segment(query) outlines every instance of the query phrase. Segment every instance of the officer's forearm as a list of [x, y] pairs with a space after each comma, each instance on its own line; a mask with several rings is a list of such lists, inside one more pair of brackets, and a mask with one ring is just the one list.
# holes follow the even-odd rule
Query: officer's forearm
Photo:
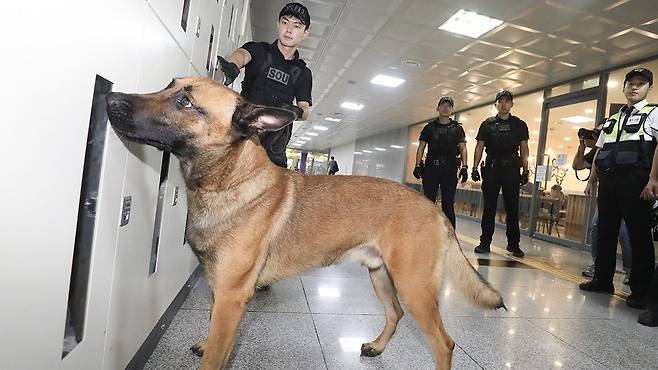
[[416, 153], [416, 157], [415, 164], [418, 165], [422, 160], [424, 152], [425, 146], [427, 144], [423, 143], [425, 142], [419, 141], [419, 145]]
[[475, 149], [473, 167], [475, 169], [477, 169], [479, 165], [482, 158], [483, 148], [484, 150], [484, 145], [479, 142], [478, 143]]
[[239, 48], [227, 58], [227, 61], [235, 64], [240, 68], [244, 67], [244, 66], [250, 62], [251, 58], [251, 56], [248, 51], [245, 50], [241, 48]]
[[520, 149], [523, 168], [524, 171], [528, 171], [529, 169], [528, 156], [529, 158], [529, 150], [528, 146], [527, 141], [523, 141], [521, 144]]
[[462, 166], [468, 166], [468, 157], [466, 145], [463, 142], [461, 145], [460, 143], [461, 154], [461, 158]]

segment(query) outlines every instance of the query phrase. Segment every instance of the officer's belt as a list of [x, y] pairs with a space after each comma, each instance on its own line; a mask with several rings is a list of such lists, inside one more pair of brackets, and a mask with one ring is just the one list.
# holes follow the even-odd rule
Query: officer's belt
[[520, 168], [520, 163], [521, 163], [518, 157], [512, 158], [490, 158], [488, 156], [485, 162], [485, 166], [490, 167], [510, 167], [519, 166]]
[[434, 166], [449, 164], [456, 164], [458, 160], [454, 159], [446, 158], [441, 158], [439, 159], [435, 159], [427, 160], [426, 163], [428, 165], [436, 165]]

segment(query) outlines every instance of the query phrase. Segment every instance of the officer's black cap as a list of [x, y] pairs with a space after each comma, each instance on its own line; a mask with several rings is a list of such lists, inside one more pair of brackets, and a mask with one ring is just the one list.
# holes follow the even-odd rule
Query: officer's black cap
[[652, 72], [648, 69], [644, 68], [637, 68], [627, 73], [625, 77], [624, 84], [629, 81], [632, 77], [639, 76], [640, 76], [646, 79], [649, 83], [651, 86], [653, 83], [653, 76]]
[[286, 15], [290, 15], [294, 16], [300, 20], [307, 28], [310, 26], [310, 15], [307, 8], [303, 5], [299, 3], [295, 2], [291, 2], [284, 6], [280, 12], [279, 18]]
[[513, 95], [510, 91], [506, 90], [502, 90], [498, 92], [495, 97], [495, 101], [498, 102], [500, 98], [505, 97], [507, 97], [511, 100], [509, 101], [513, 101]]
[[444, 102], [448, 101], [453, 108], [454, 108], [454, 101], [451, 97], [447, 96], [443, 96], [439, 99], [438, 104], [439, 105], [440, 105]]

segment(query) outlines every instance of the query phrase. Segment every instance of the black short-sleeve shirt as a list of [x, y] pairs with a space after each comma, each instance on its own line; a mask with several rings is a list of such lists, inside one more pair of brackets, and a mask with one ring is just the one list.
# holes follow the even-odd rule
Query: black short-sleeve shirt
[[452, 153], [448, 153], [446, 149], [443, 142], [438, 142], [439, 137], [437, 136], [436, 129], [441, 126], [450, 127], [449, 129], [454, 131], [451, 140], [450, 146], [454, 145], [455, 154], [458, 154], [457, 144], [466, 143], [466, 136], [462, 126], [459, 122], [453, 120], [452, 119], [448, 125], [442, 125], [437, 119], [433, 119], [423, 128], [420, 134], [419, 141], [422, 141], [428, 144], [428, 150], [427, 157], [428, 159], [441, 157], [443, 155], [452, 155]]
[[494, 128], [498, 124], [510, 124], [513, 140], [516, 144], [516, 149], [514, 150], [518, 153], [518, 149], [521, 142], [529, 139], [529, 133], [527, 125], [524, 121], [515, 116], [510, 115], [508, 119], [504, 120], [496, 116], [488, 118], [487, 120], [483, 121], [476, 136], [476, 140], [480, 141], [484, 141], [487, 155], [491, 154], [498, 149], [497, 144], [493, 138], [495, 134]]
[[[276, 58], [277, 62], [286, 63], [297, 63], [299, 59], [299, 52], [296, 51], [293, 60], [286, 60], [283, 56], [277, 45], [277, 40], [270, 44], [260, 42], [249, 41], [240, 47], [251, 54], [251, 60], [245, 67], [245, 78], [243, 82], [243, 90], [245, 85], [245, 81], [253, 81], [260, 72], [263, 65], [266, 61], [266, 55], [268, 51], [272, 54], [273, 58]], [[290, 87], [294, 89], [294, 96], [297, 102], [304, 101], [312, 105], [312, 73], [309, 68], [304, 65], [301, 76], [296, 81], [294, 85]]]

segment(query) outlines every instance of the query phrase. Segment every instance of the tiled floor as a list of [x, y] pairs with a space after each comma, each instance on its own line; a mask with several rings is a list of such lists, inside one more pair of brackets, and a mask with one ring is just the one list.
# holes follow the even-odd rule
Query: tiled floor
[[[550, 273], [516, 263], [504, 256], [493, 254], [486, 256], [472, 254], [474, 245], [461, 241], [466, 255], [474, 264], [480, 258], [496, 260], [486, 267], [486, 260], [476, 269], [502, 293], [509, 311], [484, 311], [472, 306], [456, 292], [448, 279], [441, 294], [441, 312], [448, 331], [457, 344], [453, 354], [453, 369], [658, 369], [658, 329], [641, 326], [635, 322], [640, 311], [628, 308], [621, 299], [607, 295], [581, 292], [575, 283], [560, 278]], [[374, 358], [358, 356], [360, 345], [378, 335], [384, 324], [383, 309], [375, 297], [366, 268], [349, 264], [311, 271], [299, 277], [274, 284], [269, 292], [257, 292], [242, 322], [239, 334], [228, 368], [236, 369], [434, 369], [433, 356], [428, 342], [409, 314], [404, 316], [395, 335], [382, 355]], [[188, 349], [193, 344], [206, 336], [209, 324], [209, 289], [205, 280], [199, 280], [147, 363], [146, 369], [197, 369], [201, 360]], [[522, 247], [529, 257], [544, 259], [576, 274], [590, 263], [590, 257], [585, 253], [523, 237]], [[475, 240], [479, 235], [479, 225], [459, 218], [457, 232]], [[505, 246], [504, 231], [497, 229], [493, 245]]]

